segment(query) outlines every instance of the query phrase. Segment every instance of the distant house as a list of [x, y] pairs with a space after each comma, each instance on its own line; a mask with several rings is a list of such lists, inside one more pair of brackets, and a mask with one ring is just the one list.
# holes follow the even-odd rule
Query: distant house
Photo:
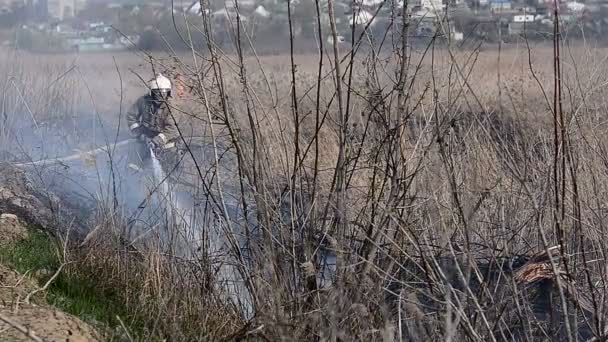
[[68, 39], [67, 41], [71, 48], [78, 50], [92, 50], [98, 47], [100, 50], [105, 42], [104, 38], [98, 37], [80, 37], [76, 38]]
[[571, 11], [575, 13], [579, 13], [585, 10], [586, 6], [585, 4], [578, 2], [573, 2], [575, 1], [566, 3], [566, 8]]
[[140, 38], [140, 36], [139, 35], [136, 35], [132, 36], [122, 36], [118, 39], [119, 43], [128, 48], [136, 47], [139, 42]]
[[520, 5], [516, 5], [514, 4], [512, 8], [511, 8], [513, 12], [524, 15], [533, 15], [537, 14], [537, 7]]
[[444, 1], [442, 0], [421, 0], [421, 4], [420, 2], [422, 8], [431, 11], [442, 11], [445, 7]]
[[362, 5], [366, 7], [376, 7], [386, 1], [384, 0], [362, 0]]
[[[344, 43], [346, 40], [344, 36], [340, 35], [337, 36], [338, 43]], [[333, 36], [329, 35], [327, 39], [327, 43], [333, 45], [334, 41]]]
[[513, 22], [516, 23], [525, 23], [523, 22], [529, 23], [534, 22], [535, 18], [535, 16], [533, 15], [516, 15], [514, 16], [513, 17]]
[[263, 18], [268, 18], [273, 14], [267, 10], [261, 5], [259, 5], [255, 10], [254, 12], [255, 14], [256, 15]]
[[434, 36], [437, 28], [437, 21], [441, 20], [442, 17], [438, 16], [436, 11], [432, 11], [427, 9], [422, 9], [422, 10], [412, 13], [412, 22], [415, 28], [415, 35], [422, 37], [430, 37]]
[[508, 0], [491, 0], [490, 3], [490, 7], [492, 11], [496, 12], [504, 10], [510, 11], [512, 8], [512, 2]]
[[366, 25], [370, 24], [371, 27], [373, 24], [374, 15], [371, 13], [367, 11], [363, 10], [359, 10], [356, 14], [355, 16], [351, 15], [348, 18], [350, 25]]
[[[230, 26], [236, 24], [237, 16], [237, 12], [229, 9], [224, 8], [211, 13], [211, 18], [214, 24], [220, 26]], [[238, 19], [242, 22], [247, 22], [248, 18], [241, 14]]]
[[428, 10], [429, 9], [422, 9], [412, 13], [411, 16], [412, 20], [418, 21], [421, 20], [425, 19], [429, 19], [433, 21], [438, 17], [437, 12]]
[[[202, 15], [203, 13], [203, 9], [202, 9], [200, 1], [196, 1], [191, 4], [187, 6], [184, 8], [184, 12], [194, 15]], [[209, 14], [210, 10], [209, 8], [205, 8], [205, 14]]]
[[255, 0], [229, 0], [225, 0], [224, 3], [225, 8], [232, 9], [236, 8], [235, 3], [238, 1], [238, 6], [240, 10], [245, 9], [250, 10], [254, 8], [255, 8], [256, 2]]

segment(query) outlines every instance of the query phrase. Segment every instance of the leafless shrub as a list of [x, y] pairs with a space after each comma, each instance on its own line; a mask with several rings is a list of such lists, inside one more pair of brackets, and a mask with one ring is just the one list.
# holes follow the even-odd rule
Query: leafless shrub
[[[189, 101], [177, 101], [172, 109], [186, 152], [177, 178], [189, 184], [200, 219], [194, 227], [167, 221], [161, 223], [167, 234], [136, 243], [128, 243], [120, 211], [110, 205], [100, 207], [97, 232], [82, 247], [71, 250], [69, 272], [84, 273], [107, 289], [116, 289], [131, 318], [141, 320], [143, 338], [167, 338], [177, 340], [444, 340], [573, 340], [605, 337], [605, 203], [606, 147], [603, 128], [605, 63], [598, 52], [562, 46], [556, 27], [554, 48], [488, 51], [461, 50], [437, 37], [424, 49], [414, 51], [409, 43], [408, 16], [395, 14], [383, 41], [377, 41], [362, 31], [352, 30], [348, 46], [326, 46], [323, 36], [337, 36], [335, 25], [323, 26], [326, 14], [318, 10], [318, 56], [259, 56], [236, 15], [231, 32], [235, 55], [226, 54], [217, 46], [206, 14], [197, 23], [187, 22], [184, 43], [192, 47], [191, 56], [176, 55], [164, 58], [147, 54], [145, 68], [182, 76]], [[38, 106], [69, 108], [71, 102], [58, 93], [51, 93]], [[192, 46], [188, 29], [207, 38], [204, 52]], [[167, 236], [176, 235], [187, 241], [167, 248]], [[25, 105], [12, 95], [9, 108]]]

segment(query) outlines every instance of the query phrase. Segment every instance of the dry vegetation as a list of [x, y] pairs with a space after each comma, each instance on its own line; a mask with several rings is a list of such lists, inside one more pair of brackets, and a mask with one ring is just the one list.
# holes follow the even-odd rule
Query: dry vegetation
[[[455, 340], [603, 340], [606, 336], [606, 215], [608, 159], [604, 137], [608, 72], [603, 49], [561, 44], [561, 96], [554, 88], [553, 50], [549, 47], [530, 47], [523, 43], [496, 51], [462, 50], [431, 45], [421, 50], [377, 54], [361, 49], [352, 60], [342, 46], [339, 81], [331, 45], [321, 56], [228, 56], [215, 49], [195, 52], [190, 56], [117, 56], [81, 55], [73, 62], [61, 57], [43, 57], [20, 56], [16, 67], [11, 58], [6, 59], [3, 122], [31, 114], [39, 125], [50, 124], [59, 117], [79, 122], [93, 111], [101, 122], [117, 124], [120, 112], [144, 89], [136, 75], [148, 78], [152, 70], [182, 76], [189, 94], [175, 102], [174, 114], [182, 129], [184, 147], [192, 145], [191, 134], [211, 148], [208, 155], [187, 147], [183, 165], [203, 212], [196, 234], [201, 243], [190, 245], [189, 258], [183, 258], [183, 246], [173, 249], [155, 245], [152, 240], [132, 245], [125, 242], [126, 213], [112, 206], [110, 198], [103, 197], [85, 244], [65, 250], [66, 272], [80, 274], [110, 292], [124, 305], [125, 324], [132, 338], [143, 340], [382, 340], [386, 341]], [[77, 125], [60, 124], [67, 137], [82, 133]], [[12, 136], [5, 123], [1, 138], [10, 145]], [[165, 230], [176, 232], [184, 226], [165, 223]]]

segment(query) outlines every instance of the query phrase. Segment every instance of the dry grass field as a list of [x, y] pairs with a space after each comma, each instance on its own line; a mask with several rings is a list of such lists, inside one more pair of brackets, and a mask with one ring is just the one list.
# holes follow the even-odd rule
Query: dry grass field
[[[95, 235], [86, 248], [67, 252], [71, 263], [66, 272], [81, 273], [117, 293], [133, 323], [132, 335], [141, 340], [173, 340], [422, 341], [603, 340], [606, 335], [606, 204], [608, 200], [608, 145], [606, 138], [608, 67], [605, 50], [582, 44], [561, 46], [561, 96], [555, 96], [554, 54], [551, 47], [520, 44], [495, 49], [463, 50], [432, 47], [411, 51], [403, 70], [396, 54], [373, 54], [365, 50], [350, 60], [345, 46], [338, 83], [332, 53], [325, 55], [320, 69], [318, 53], [293, 56], [295, 71], [288, 56], [244, 56], [207, 53], [178, 56], [125, 54], [36, 55], [8, 52], [0, 59], [3, 93], [0, 150], [7, 160], [22, 159], [34, 149], [25, 138], [39, 131], [66, 138], [46, 145], [49, 155], [92, 144], [91, 127], [103, 134], [116, 134], [122, 113], [146, 90], [142, 82], [159, 70], [184, 83], [186, 94], [173, 102], [174, 114], [182, 129], [185, 146], [193, 135], [214, 152], [206, 156], [187, 148], [183, 164], [207, 203], [205, 219], [198, 232], [204, 242], [221, 235], [222, 246], [205, 243], [194, 252], [196, 260], [181, 260], [175, 251], [139, 247], [131, 254], [120, 233], [124, 220], [100, 200]], [[227, 263], [238, 279], [240, 295], [235, 296], [221, 273]], [[235, 219], [226, 206], [230, 201], [241, 214]]]

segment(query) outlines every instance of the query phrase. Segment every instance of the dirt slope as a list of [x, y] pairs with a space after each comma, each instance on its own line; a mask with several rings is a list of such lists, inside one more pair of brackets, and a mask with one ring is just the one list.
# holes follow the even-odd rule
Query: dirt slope
[[26, 329], [39, 338], [44, 341], [67, 341], [72, 342], [101, 341], [94, 329], [77, 318], [49, 307], [42, 306], [22, 305], [17, 310], [7, 307], [0, 307], [0, 315], [8, 318], [12, 321], [12, 325], [0, 321], [0, 340], [5, 341], [32, 341], [32, 339], [16, 329], [13, 325], [19, 325]]
[[[34, 341], [38, 338], [43, 341], [100, 341], [99, 336], [93, 328], [74, 316], [61, 312], [45, 303], [43, 295], [36, 295], [29, 304], [25, 302], [25, 298], [35, 290], [40, 288], [45, 284], [38, 284], [36, 280], [27, 275], [23, 275], [0, 263], [0, 341]], [[26, 223], [32, 225], [43, 226], [45, 220], [49, 219], [48, 210], [43, 208], [40, 198], [28, 191], [27, 185], [20, 176], [18, 172], [12, 172], [5, 169], [0, 171], [9, 171], [0, 176], [0, 249], [8, 248], [19, 240], [27, 238], [28, 234]], [[34, 338], [27, 336], [28, 331]]]

